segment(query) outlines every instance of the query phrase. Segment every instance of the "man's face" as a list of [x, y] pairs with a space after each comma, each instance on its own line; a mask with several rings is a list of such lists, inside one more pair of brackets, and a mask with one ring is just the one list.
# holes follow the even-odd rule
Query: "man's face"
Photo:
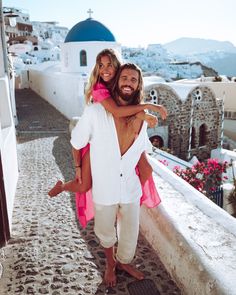
[[132, 69], [123, 69], [120, 75], [118, 83], [118, 93], [121, 99], [122, 98], [126, 103], [132, 102], [133, 98], [136, 93], [138, 89], [139, 83], [139, 74], [136, 70]]

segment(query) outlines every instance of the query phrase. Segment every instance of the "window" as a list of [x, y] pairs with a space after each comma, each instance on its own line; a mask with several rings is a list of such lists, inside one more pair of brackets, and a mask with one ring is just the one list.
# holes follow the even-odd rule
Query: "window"
[[162, 138], [160, 136], [156, 135], [154, 137], [153, 135], [150, 139], [151, 142], [154, 147], [159, 148], [160, 148], [164, 146], [164, 142]]
[[207, 126], [204, 124], [202, 124], [199, 129], [199, 146], [203, 146], [206, 145], [207, 141], [207, 137], [206, 134], [207, 130]]
[[158, 95], [156, 90], [154, 89], [152, 89], [149, 93], [151, 100], [152, 103], [154, 104], [158, 104]]
[[196, 103], [200, 102], [202, 99], [202, 93], [200, 89], [196, 89], [192, 92], [192, 96]]
[[80, 53], [80, 66], [87, 66], [87, 55], [85, 50], [81, 50]]

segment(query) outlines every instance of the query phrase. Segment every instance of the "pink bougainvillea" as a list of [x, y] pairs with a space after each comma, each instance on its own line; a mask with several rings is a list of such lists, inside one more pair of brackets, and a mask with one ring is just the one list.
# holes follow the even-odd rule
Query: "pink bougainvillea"
[[228, 166], [228, 164], [226, 161], [220, 162], [216, 159], [209, 159], [205, 162], [198, 162], [190, 168], [182, 169], [178, 166], [174, 167], [173, 172], [175, 173], [186, 181], [199, 191], [204, 193], [207, 195], [209, 195], [214, 191], [222, 184], [223, 180], [227, 180], [227, 176], [223, 176], [223, 173], [225, 173]]

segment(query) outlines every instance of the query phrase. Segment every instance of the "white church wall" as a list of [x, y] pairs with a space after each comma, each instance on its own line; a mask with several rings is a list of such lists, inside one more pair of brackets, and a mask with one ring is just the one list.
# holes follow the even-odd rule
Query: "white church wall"
[[75, 116], [80, 116], [82, 113], [85, 105], [84, 98], [84, 88], [88, 78], [83, 76], [79, 74], [73, 74], [57, 72], [50, 72], [40, 71], [33, 69], [29, 69], [29, 84], [30, 88], [38, 94], [52, 105], [63, 114], [66, 118], [70, 119]]
[[[89, 42], [73, 42], [63, 43], [62, 46], [61, 56], [62, 68], [62, 72], [89, 73], [90, 73], [95, 64], [97, 54], [101, 51], [106, 48], [111, 48], [117, 51], [120, 56], [121, 56], [121, 46], [119, 43], [113, 42], [103, 42], [91, 41]], [[80, 54], [81, 50], [85, 50], [87, 54], [87, 66], [80, 66]]]

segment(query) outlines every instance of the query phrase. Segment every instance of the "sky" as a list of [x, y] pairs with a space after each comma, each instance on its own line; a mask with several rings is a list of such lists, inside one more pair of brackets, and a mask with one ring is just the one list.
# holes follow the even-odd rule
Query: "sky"
[[69, 29], [79, 22], [88, 18], [87, 10], [92, 9], [93, 13], [91, 17], [107, 26], [121, 45], [131, 47], [145, 47], [149, 44], [164, 44], [175, 40], [182, 37], [188, 37], [208, 39], [223, 41], [231, 41], [236, 47], [236, 18], [235, 14], [236, 8], [236, 0], [130, 0], [46, 0], [2, 0], [4, 6], [11, 6], [27, 10], [30, 15], [30, 21], [58, 21], [60, 26], [67, 26]]

